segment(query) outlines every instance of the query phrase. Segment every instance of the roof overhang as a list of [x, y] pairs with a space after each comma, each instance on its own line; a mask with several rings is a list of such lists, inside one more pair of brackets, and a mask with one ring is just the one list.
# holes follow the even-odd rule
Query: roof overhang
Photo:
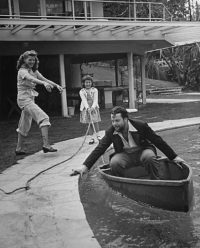
[[52, 40], [50, 41], [65, 40], [72, 41], [78, 40], [82, 41], [87, 40], [139, 40], [166, 40], [172, 44], [186, 40], [196, 40], [200, 35], [200, 26], [199, 22], [164, 22], [154, 21], [150, 22], [142, 21], [116, 21], [101, 19], [103, 20], [83, 20], [49, 19], [30, 19], [14, 18], [10, 19], [4, 18], [0, 20], [0, 41], [24, 41], [33, 40], [37, 41]]
[[[0, 43], [5, 42], [7, 45], [11, 42], [29, 42], [29, 43], [46, 41], [45, 46], [52, 49], [52, 43], [56, 41], [58, 45], [55, 52], [62, 48], [62, 51], [68, 53], [77, 53], [81, 54], [87, 51], [87, 53], [96, 53], [100, 52], [105, 53], [114, 53], [119, 52], [124, 53], [132, 49], [132, 51], [141, 54], [149, 50], [160, 49], [187, 40], [187, 41], [200, 39], [200, 26], [199, 22], [190, 22], [144, 21], [110, 20], [102, 19], [90, 20], [54, 19], [36, 18], [4, 18], [0, 19]], [[61, 44], [65, 41], [65, 45]], [[68, 45], [66, 49], [66, 41]], [[115, 49], [113, 49], [114, 45], [116, 45]]]

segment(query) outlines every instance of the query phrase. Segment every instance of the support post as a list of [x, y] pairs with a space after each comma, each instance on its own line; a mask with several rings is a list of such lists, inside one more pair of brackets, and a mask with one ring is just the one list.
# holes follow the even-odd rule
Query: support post
[[116, 59], [115, 62], [115, 77], [116, 87], [120, 86], [119, 85], [119, 76], [118, 78], [119, 64], [118, 59]]
[[20, 16], [19, 4], [19, 0], [13, 0], [14, 16], [15, 15]]
[[133, 52], [129, 52], [128, 55], [128, 73], [129, 89], [129, 108], [131, 109], [135, 109], [135, 98], [136, 100], [135, 95], [136, 97], [135, 90], [134, 79], [133, 62]]
[[146, 87], [145, 72], [145, 57], [143, 56], [142, 55], [140, 61], [141, 69], [141, 74], [142, 90], [142, 102], [145, 106], [146, 102]]
[[46, 16], [47, 15], [46, 6], [46, 1], [42, 0], [40, 0], [40, 6], [41, 12], [41, 16]]
[[62, 116], [65, 117], [69, 117], [68, 113], [67, 98], [66, 86], [65, 73], [64, 56], [64, 54], [60, 54], [59, 57], [59, 61], [60, 73], [61, 85], [64, 89], [61, 95], [61, 100], [62, 104], [61, 102], [62, 108]]
[[[12, 14], [12, 7], [11, 0], [8, 0], [8, 1], [9, 15], [11, 16]], [[10, 18], [11, 18], [11, 17], [10, 17]]]

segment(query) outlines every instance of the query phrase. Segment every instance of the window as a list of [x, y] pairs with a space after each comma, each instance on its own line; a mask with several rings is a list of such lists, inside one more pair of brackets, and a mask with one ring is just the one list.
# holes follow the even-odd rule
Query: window
[[0, 15], [9, 15], [9, 11], [8, 0], [0, 0]]
[[40, 1], [38, 0], [33, 0], [29, 1], [25, 0], [19, 0], [19, 3], [20, 15], [34, 15], [38, 16], [36, 15], [41, 15], [40, 5]]
[[[46, 0], [46, 7], [47, 15], [50, 16], [54, 15], [57, 16], [61, 16], [65, 15], [66, 10], [65, 7], [65, 0]], [[66, 2], [68, 2], [67, 0]]]

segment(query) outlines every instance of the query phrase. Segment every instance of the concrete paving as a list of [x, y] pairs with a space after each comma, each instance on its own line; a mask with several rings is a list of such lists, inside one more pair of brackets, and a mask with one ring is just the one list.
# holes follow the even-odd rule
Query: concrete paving
[[162, 98], [151, 98], [151, 95], [148, 96], [146, 101], [148, 102], [146, 103], [166, 103], [170, 104], [179, 103], [192, 102], [196, 102], [200, 101], [200, 92], [190, 92], [188, 93], [183, 93], [176, 95], [179, 97], [175, 98], [177, 96], [175, 95], [165, 95], [165, 97], [164, 99], [161, 94], [160, 97]]
[[[0, 192], [0, 248], [96, 248], [100, 247], [88, 223], [80, 200], [78, 188], [78, 176], [70, 177], [72, 170], [78, 168], [87, 155], [94, 149], [95, 145], [90, 146], [87, 139], [79, 153], [69, 161], [67, 161], [41, 175], [32, 181], [30, 190], [26, 191], [22, 190], [10, 195], [6, 195]], [[66, 160], [77, 151], [83, 141], [83, 137], [78, 138], [57, 143], [54, 147], [58, 148], [58, 152], [51, 154], [44, 154], [42, 151], [18, 161], [18, 163], [0, 174], [0, 187], [7, 191], [11, 191], [16, 188], [24, 186], [27, 180], [39, 172], [51, 166]], [[154, 123], [149, 124], [155, 130], [159, 131], [183, 126], [196, 125], [200, 125], [200, 117], [196, 118], [192, 118]], [[103, 135], [103, 130], [100, 135]]]
[[166, 99], [160, 98], [162, 99], [147, 98], [147, 103], [166, 103], [170, 104], [179, 103], [192, 102], [196, 102], [200, 101], [200, 99], [196, 98], [198, 99]]

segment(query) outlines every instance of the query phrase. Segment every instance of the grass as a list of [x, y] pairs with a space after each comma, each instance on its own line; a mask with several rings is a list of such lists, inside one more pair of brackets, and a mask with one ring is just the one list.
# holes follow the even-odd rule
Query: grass
[[[154, 103], [150, 103], [145, 106], [140, 106], [138, 112], [130, 114], [130, 118], [135, 118], [142, 119], [148, 122], [157, 122], [167, 120], [179, 119], [195, 117], [200, 117], [200, 102], [192, 102], [188, 103], [166, 104]], [[15, 156], [15, 150], [17, 139], [17, 135], [16, 130], [18, 122], [18, 119], [10, 121], [4, 121], [0, 122], [0, 172], [13, 165], [17, 163], [17, 160], [22, 158], [25, 156]], [[86, 126], [80, 124], [79, 119], [79, 114], [77, 113], [72, 118], [52, 117], [51, 118], [52, 127], [50, 128], [49, 133], [51, 144], [62, 141], [82, 136], [86, 133]], [[30, 132], [25, 142], [26, 148], [29, 154], [37, 153], [42, 147], [42, 142], [39, 128], [34, 122]], [[110, 110], [106, 109], [101, 111], [101, 115], [102, 121], [100, 124], [100, 129], [104, 130], [108, 128], [110, 124]]]

